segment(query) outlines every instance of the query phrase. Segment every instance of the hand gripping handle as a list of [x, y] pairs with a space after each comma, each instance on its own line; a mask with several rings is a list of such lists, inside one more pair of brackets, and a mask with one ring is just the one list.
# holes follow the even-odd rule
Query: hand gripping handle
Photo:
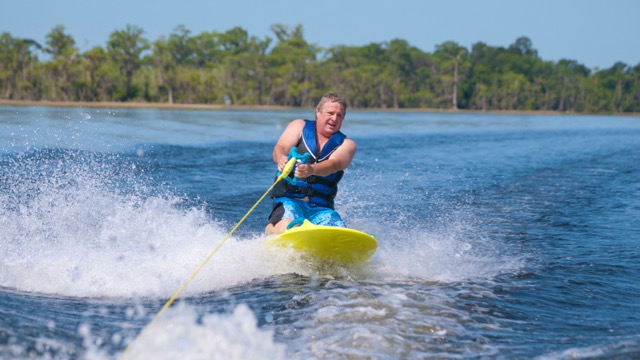
[[297, 185], [297, 178], [288, 176], [290, 173], [295, 172], [295, 167], [296, 163], [306, 164], [310, 156], [310, 153], [300, 154], [297, 151], [297, 147], [292, 147], [288, 156], [288, 161], [284, 168], [282, 172], [277, 172], [278, 180], [280, 180], [283, 178], [288, 182], [293, 185]]

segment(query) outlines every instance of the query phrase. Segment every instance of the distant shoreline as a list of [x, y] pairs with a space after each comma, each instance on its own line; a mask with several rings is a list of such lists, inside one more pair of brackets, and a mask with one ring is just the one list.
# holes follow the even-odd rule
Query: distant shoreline
[[[287, 110], [302, 109], [297, 107], [274, 106], [264, 105], [231, 105], [209, 104], [177, 104], [142, 102], [86, 102], [64, 101], [41, 101], [19, 100], [0, 100], [0, 106], [31, 106], [54, 107], [85, 108], [142, 109], [183, 110]], [[398, 112], [427, 112], [450, 113], [474, 113], [497, 114], [518, 114], [541, 115], [587, 115], [632, 116], [630, 117], [640, 116], [640, 113], [585, 113], [533, 110], [522, 111], [520, 110], [470, 110], [462, 109], [458, 110], [448, 109], [412, 108], [392, 109], [394, 108], [350, 108], [350, 110], [367, 111]]]

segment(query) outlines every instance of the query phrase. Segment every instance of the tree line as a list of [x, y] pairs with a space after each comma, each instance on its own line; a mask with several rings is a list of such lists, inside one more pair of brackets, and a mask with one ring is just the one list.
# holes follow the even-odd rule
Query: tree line
[[291, 27], [276, 23], [271, 28], [274, 37], [257, 38], [239, 26], [223, 32], [204, 32], [193, 35], [185, 26], [179, 26], [170, 34], [152, 42], [145, 38], [143, 29], [132, 24], [111, 33], [105, 47], [97, 46], [82, 53], [63, 26], [56, 26], [46, 36], [45, 45], [30, 39], [16, 38], [6, 31], [0, 35], [0, 98], [9, 100], [54, 101], [125, 101], [190, 104], [312, 106], [323, 93], [329, 90], [341, 92], [353, 108], [419, 108], [442, 109], [549, 111], [590, 113], [640, 111], [640, 63], [634, 66], [619, 62], [607, 69], [590, 69], [574, 60], [546, 61], [540, 58], [528, 37], [519, 37], [509, 47], [491, 46], [479, 41], [468, 49], [451, 40], [438, 45], [433, 53], [425, 52], [400, 39], [360, 46], [337, 45], [325, 49], [305, 41], [301, 24]]

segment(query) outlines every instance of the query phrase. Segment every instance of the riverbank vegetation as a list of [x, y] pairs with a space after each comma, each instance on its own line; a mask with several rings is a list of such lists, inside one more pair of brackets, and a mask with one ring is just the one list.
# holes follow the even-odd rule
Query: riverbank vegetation
[[16, 38], [7, 32], [0, 34], [0, 99], [24, 101], [100, 102], [140, 102], [144, 103], [311, 107], [325, 91], [334, 90], [348, 98], [351, 107], [394, 109], [410, 108], [521, 111], [552, 111], [585, 113], [640, 112], [640, 64], [630, 65], [618, 62], [606, 69], [590, 69], [575, 60], [564, 59], [556, 62], [541, 59], [529, 38], [522, 36], [506, 47], [492, 46], [479, 41], [467, 49], [451, 40], [438, 45], [432, 53], [419, 49], [400, 39], [360, 46], [336, 45], [325, 49], [306, 42], [301, 24], [293, 27], [277, 24], [272, 26], [273, 37], [257, 38], [239, 26], [223, 32], [205, 32], [194, 34], [184, 26], [179, 26], [170, 34], [152, 42], [144, 37], [144, 30], [134, 25], [112, 32], [105, 46], [99, 46], [81, 52], [72, 36], [66, 33], [63, 25], [52, 28], [43, 45], [31, 39]]

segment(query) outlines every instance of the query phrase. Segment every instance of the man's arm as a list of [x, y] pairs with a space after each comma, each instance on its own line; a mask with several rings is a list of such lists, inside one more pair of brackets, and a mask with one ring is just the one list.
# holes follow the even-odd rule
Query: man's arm
[[282, 171], [287, 162], [289, 153], [292, 147], [296, 146], [302, 133], [303, 128], [305, 124], [304, 120], [298, 119], [292, 121], [282, 133], [274, 148], [272, 156], [273, 160], [278, 166], [278, 171]]

